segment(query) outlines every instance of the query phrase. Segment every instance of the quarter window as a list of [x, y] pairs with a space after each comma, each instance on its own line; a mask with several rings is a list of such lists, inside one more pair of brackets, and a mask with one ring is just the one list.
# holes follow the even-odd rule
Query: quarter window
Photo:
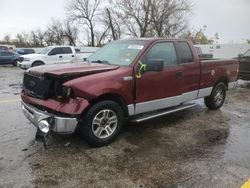
[[189, 63], [193, 63], [194, 61], [192, 52], [188, 44], [189, 43], [183, 42], [176, 42], [176, 48], [178, 59], [178, 63], [180, 64]]
[[166, 42], [164, 43], [158, 43], [153, 46], [147, 53], [142, 60], [142, 62], [145, 62], [151, 60], [163, 60], [164, 62], [164, 66], [170, 66], [177, 65], [177, 58], [175, 48], [173, 43], [171, 42]]

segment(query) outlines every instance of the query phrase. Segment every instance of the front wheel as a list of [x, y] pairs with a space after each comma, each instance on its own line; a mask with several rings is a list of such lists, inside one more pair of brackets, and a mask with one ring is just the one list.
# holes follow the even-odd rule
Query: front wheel
[[17, 66], [17, 62], [19, 61], [16, 60], [14, 61], [13, 62], [13, 66]]
[[214, 87], [210, 96], [204, 98], [205, 105], [210, 109], [219, 109], [224, 103], [226, 96], [226, 87], [224, 83], [221, 82], [219, 83]]
[[35, 62], [32, 64], [32, 68], [33, 67], [44, 65], [44, 63], [39, 61]]
[[112, 142], [118, 135], [124, 123], [124, 113], [120, 105], [115, 102], [106, 100], [108, 101], [103, 101], [95, 104], [91, 107], [85, 115], [81, 124], [80, 125], [80, 129], [86, 140], [90, 145], [97, 147], [103, 146], [108, 144]]

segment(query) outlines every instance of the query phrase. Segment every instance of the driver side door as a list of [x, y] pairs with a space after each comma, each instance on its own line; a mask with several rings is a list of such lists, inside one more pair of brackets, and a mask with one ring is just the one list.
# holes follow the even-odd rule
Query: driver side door
[[48, 64], [59, 64], [64, 62], [63, 55], [63, 48], [61, 47], [56, 47], [52, 49], [48, 54], [47, 60]]
[[[169, 107], [174, 106], [179, 104], [181, 100], [181, 93], [182, 71], [182, 66], [179, 66], [177, 62], [177, 57], [175, 47], [173, 42], [169, 42], [164, 42], [154, 43], [141, 59], [136, 66], [135, 77], [136, 92], [135, 93], [135, 114], [139, 114]], [[148, 61], [152, 61], [155, 60], [164, 60], [164, 66], [163, 71], [159, 72], [149, 72], [145, 71], [144, 73], [138, 72], [140, 70], [140, 66], [144, 64]]]

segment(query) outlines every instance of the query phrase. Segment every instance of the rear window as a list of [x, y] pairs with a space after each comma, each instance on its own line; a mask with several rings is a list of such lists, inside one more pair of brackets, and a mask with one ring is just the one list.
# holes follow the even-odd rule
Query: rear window
[[192, 52], [188, 44], [189, 43], [183, 42], [176, 42], [176, 50], [178, 58], [178, 63], [180, 64], [189, 63], [193, 63], [194, 61]]

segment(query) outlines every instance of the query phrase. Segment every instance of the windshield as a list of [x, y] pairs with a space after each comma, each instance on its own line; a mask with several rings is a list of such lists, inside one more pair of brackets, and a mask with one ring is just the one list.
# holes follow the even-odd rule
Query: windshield
[[99, 50], [88, 58], [88, 61], [98, 63], [104, 63], [116, 65], [125, 66], [129, 66], [143, 48], [145, 44], [145, 41], [116, 41], [108, 44]]
[[248, 50], [244, 55], [244, 57], [250, 57], [250, 50]]
[[45, 47], [47, 48], [43, 48], [39, 53], [40, 54], [47, 54], [48, 52], [51, 48], [52, 47]]

